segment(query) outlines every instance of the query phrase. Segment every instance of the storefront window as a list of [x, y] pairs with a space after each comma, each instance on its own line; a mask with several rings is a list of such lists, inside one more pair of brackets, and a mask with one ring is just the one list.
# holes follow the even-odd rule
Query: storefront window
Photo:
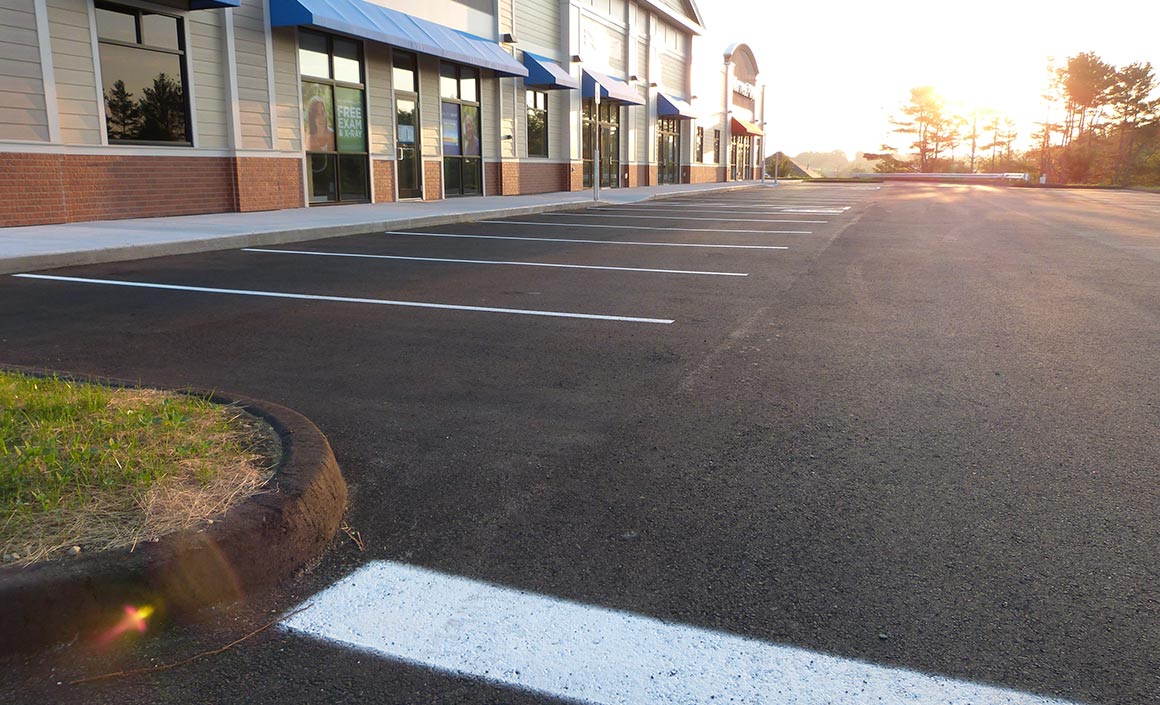
[[479, 91], [479, 73], [477, 69], [444, 62], [440, 67], [441, 123], [444, 170], [444, 190], [447, 196], [466, 195], [476, 195], [482, 193], [482, 172]]
[[108, 140], [119, 142], [141, 142], [192, 143], [189, 127], [189, 110], [183, 24], [180, 18], [154, 12], [100, 3], [95, 7]]
[[365, 99], [361, 45], [356, 41], [302, 30], [299, 34], [299, 62], [302, 74], [303, 138], [309, 169], [309, 197], [311, 203], [362, 202], [369, 200], [368, 162]]
[[672, 184], [679, 183], [680, 175], [679, 151], [680, 147], [680, 122], [677, 118], [659, 118], [657, 123], [658, 137], [658, 178], [660, 184]]
[[721, 149], [721, 131], [715, 129], [713, 137], [713, 147], [714, 163], [719, 164], [721, 163], [721, 158], [722, 154]]
[[585, 98], [583, 102], [582, 122], [583, 182], [586, 187], [592, 187], [593, 163], [593, 139], [598, 137], [600, 148], [600, 186], [615, 188], [619, 186], [619, 147], [620, 103], [612, 102], [602, 102], [598, 109], [593, 99]]
[[547, 101], [548, 94], [545, 92], [528, 90], [526, 94], [527, 112], [527, 148], [529, 156], [548, 157], [548, 124]]
[[697, 127], [695, 135], [695, 144], [694, 148], [696, 163], [704, 163], [704, 127]]

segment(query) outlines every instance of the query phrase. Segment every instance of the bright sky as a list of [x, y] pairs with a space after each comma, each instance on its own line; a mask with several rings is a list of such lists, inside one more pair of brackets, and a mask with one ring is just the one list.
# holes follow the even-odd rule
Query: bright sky
[[984, 0], [948, 2], [941, 0], [799, 0], [792, 2], [741, 0], [696, 0], [707, 27], [707, 47], [746, 41], [756, 54], [767, 89], [769, 152], [780, 150], [791, 155], [810, 150], [876, 151], [884, 142], [900, 147], [905, 138], [891, 133], [888, 120], [907, 100], [910, 88], [930, 83], [948, 100], [1000, 110], [1017, 120], [1021, 141], [1027, 139], [1044, 112], [1039, 97], [1045, 85], [1048, 56], [1060, 63], [1080, 51], [1092, 51], [1114, 66], [1149, 60], [1160, 74], [1160, 0], [1117, 0], [1105, 3], [1069, 0]]

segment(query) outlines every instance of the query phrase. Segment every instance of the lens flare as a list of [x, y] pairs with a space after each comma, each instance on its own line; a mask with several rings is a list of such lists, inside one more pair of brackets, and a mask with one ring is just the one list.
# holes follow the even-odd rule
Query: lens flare
[[123, 608], [124, 613], [119, 622], [101, 637], [101, 642], [106, 644], [120, 637], [124, 634], [134, 632], [141, 634], [145, 633], [148, 627], [147, 622], [156, 609], [151, 605], [145, 605], [138, 607], [126, 604]]

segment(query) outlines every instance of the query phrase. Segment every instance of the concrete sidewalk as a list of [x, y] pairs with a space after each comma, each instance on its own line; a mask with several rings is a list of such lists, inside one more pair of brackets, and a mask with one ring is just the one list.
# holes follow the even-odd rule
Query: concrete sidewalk
[[[438, 225], [577, 208], [593, 202], [591, 190], [518, 196], [494, 196], [447, 199], [436, 201], [348, 205], [255, 212], [98, 221], [50, 225], [0, 228], [0, 274], [254, 246], [265, 246], [376, 231]], [[761, 185], [760, 181], [606, 189], [601, 189], [601, 204], [623, 204], [700, 193], [738, 189]]]

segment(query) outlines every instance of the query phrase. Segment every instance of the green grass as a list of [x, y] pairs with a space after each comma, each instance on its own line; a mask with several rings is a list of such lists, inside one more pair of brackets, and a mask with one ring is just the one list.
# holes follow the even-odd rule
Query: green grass
[[[106, 548], [154, 538], [157, 531], [173, 530], [175, 524], [164, 517], [149, 516], [150, 511], [184, 515], [178, 526], [206, 518], [192, 517], [179, 503], [202, 506], [207, 502], [192, 500], [188, 493], [222, 494], [221, 471], [236, 476], [240, 465], [246, 466], [246, 488], [252, 490], [270, 464], [260, 448], [262, 435], [252, 419], [239, 410], [187, 395], [139, 389], [119, 389], [52, 378], [41, 378], [0, 371], [0, 543], [5, 553], [39, 558], [67, 545]], [[221, 511], [221, 503], [213, 499], [206, 510]], [[237, 489], [225, 489], [224, 493], [236, 497]]]

